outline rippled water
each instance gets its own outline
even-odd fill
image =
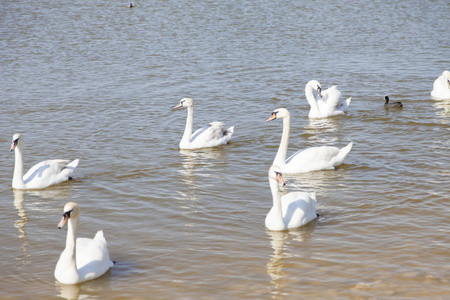
[[[0,297],[45,299],[61,297],[71,299],[297,299],[301,298],[340,299],[447,299],[450,293],[449,237],[449,139],[450,101],[432,101],[430,95],[434,79],[450,66],[449,22],[450,4],[446,1],[284,1],[139,1],[131,10],[126,2],[62,1],[52,2],[28,1],[3,1],[0,12],[1,126],[0,179],[1,248]],[[284,232],[268,232],[263,221],[272,204],[267,174],[281,138],[282,122],[265,123],[271,111],[280,106],[289,109],[292,119],[289,153],[311,146],[332,145],[341,147],[353,140],[354,146],[344,165],[334,170],[287,176],[287,191],[316,191],[319,218],[301,229]],[[80,285],[63,286],[54,281],[53,272],[67,234],[56,227],[65,201],[77,201],[82,209],[80,235],[90,237],[103,228],[111,256],[117,263],[104,277]],[[81,159],[73,181],[38,191],[16,192],[10,189],[15,155],[8,150],[13,133],[20,132],[24,138],[25,169],[47,158]],[[187,112],[170,110],[185,95],[196,100],[195,128],[218,119],[236,127],[231,145],[193,152],[178,150]],[[353,97],[348,115],[322,120],[310,121],[303,87],[311,79],[318,79],[324,88],[337,83],[344,97]],[[385,110],[383,104],[385,94],[404,104],[403,110]]]

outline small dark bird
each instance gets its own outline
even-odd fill
[[[131,2],[129,5],[130,8],[134,7],[133,3]]]
[[[397,102],[389,103],[389,97],[387,96],[385,96],[385,102],[384,107],[390,108],[391,107],[403,107],[403,104],[401,102]]]

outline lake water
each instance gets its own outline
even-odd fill
[[[139,1],[131,10],[126,1],[34,1],[2,1],[0,13],[0,129],[0,226],[0,298],[7,299],[278,299],[448,299],[450,295],[449,233],[450,219],[449,151],[450,101],[431,101],[432,82],[450,66],[449,1],[329,1]],[[336,169],[286,176],[286,191],[316,191],[318,219],[295,231],[268,232],[263,223],[272,203],[267,173],[279,145],[282,121],[265,122],[272,110],[283,106],[291,112],[291,136],[288,155],[299,149],[324,145],[344,146],[353,140],[354,146],[344,164]],[[96,231],[103,228],[111,257],[117,263],[104,277],[72,287],[58,284],[52,274],[65,243],[66,231],[57,229],[65,202],[77,201],[81,208],[80,236],[93,237]],[[11,185],[15,154],[8,151],[13,133],[23,134],[25,170],[40,161],[52,158],[81,159],[73,181],[38,191],[13,191]],[[231,144],[214,149],[182,152],[177,147],[184,130],[186,111],[170,111],[183,96],[195,99],[194,128],[219,120],[236,127]],[[318,79],[324,88],[337,84],[343,96],[353,98],[347,115],[321,120],[309,120],[304,88],[310,79]],[[384,95],[405,105],[402,110],[384,110]]]

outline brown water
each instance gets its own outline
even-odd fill
[[[450,299],[449,228],[450,161],[449,146],[450,101],[431,101],[430,94],[434,79],[450,66],[449,20],[450,4],[446,1],[325,1],[139,1],[131,10],[126,2],[51,1],[2,1],[0,13],[0,105],[0,146],[0,227],[0,299],[49,299],[61,297],[73,299]],[[272,204],[267,174],[281,138],[282,122],[265,123],[273,108],[288,107],[292,117],[289,153],[311,146],[332,145],[341,147],[353,140],[354,146],[344,165],[334,170],[287,176],[287,191],[316,191],[319,218],[301,229],[284,232],[268,232],[263,221]],[[98,229],[104,230],[111,256],[117,263],[104,277],[76,286],[60,286],[52,275],[65,241],[66,231],[56,229],[65,201],[77,201],[82,209],[80,235],[92,238]],[[81,159],[73,181],[40,191],[22,192],[10,189],[15,155],[7,150],[14,132],[23,134],[25,169],[42,160],[52,158]],[[185,95],[196,100],[195,128],[215,120],[237,126],[231,144],[219,148],[192,152],[178,151],[187,112],[170,110]],[[348,115],[310,122],[303,86],[311,79],[318,79],[324,88],[337,83],[344,97],[353,97]],[[404,104],[403,110],[384,110],[384,95]]]

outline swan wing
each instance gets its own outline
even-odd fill
[[[441,75],[434,81],[433,85],[433,89],[431,93],[431,97],[436,100],[441,100],[450,99],[450,72],[448,71],[444,71],[442,75]]]
[[[316,200],[315,193],[299,192],[291,192],[281,197],[282,205],[282,211],[284,223],[287,225],[287,228],[297,228],[306,224],[317,217],[316,210]]]
[[[316,101],[318,105],[321,117],[327,117],[339,115],[344,113],[348,108],[352,99],[350,98],[343,100],[341,93],[337,88],[337,86],[333,86],[322,92],[322,97],[318,96],[316,97]]]
[[[103,234],[103,231],[99,230],[93,239],[85,238],[77,238],[76,247],[76,262],[80,277],[83,281],[93,279],[98,277],[102,275],[112,267],[113,263],[110,259],[106,241]]]
[[[339,148],[332,146],[322,146],[318,147],[312,147],[302,150],[298,151],[289,157],[286,161],[286,166],[282,168],[282,172],[287,173],[300,173],[312,171],[322,170],[329,169],[333,169],[334,167],[331,160],[339,154]]]
[[[192,147],[195,148],[208,147],[212,147],[223,144],[227,143],[230,139],[234,131],[234,127],[229,127],[231,128],[226,129],[225,124],[221,122],[213,122],[195,131],[191,138],[190,142]]]
[[[69,177],[77,166],[79,161],[79,159],[74,160],[68,164],[69,160],[56,159],[54,160],[47,160],[39,163],[35,165],[23,176],[24,184],[29,188],[43,188],[53,184],[59,183],[69,179]]]

